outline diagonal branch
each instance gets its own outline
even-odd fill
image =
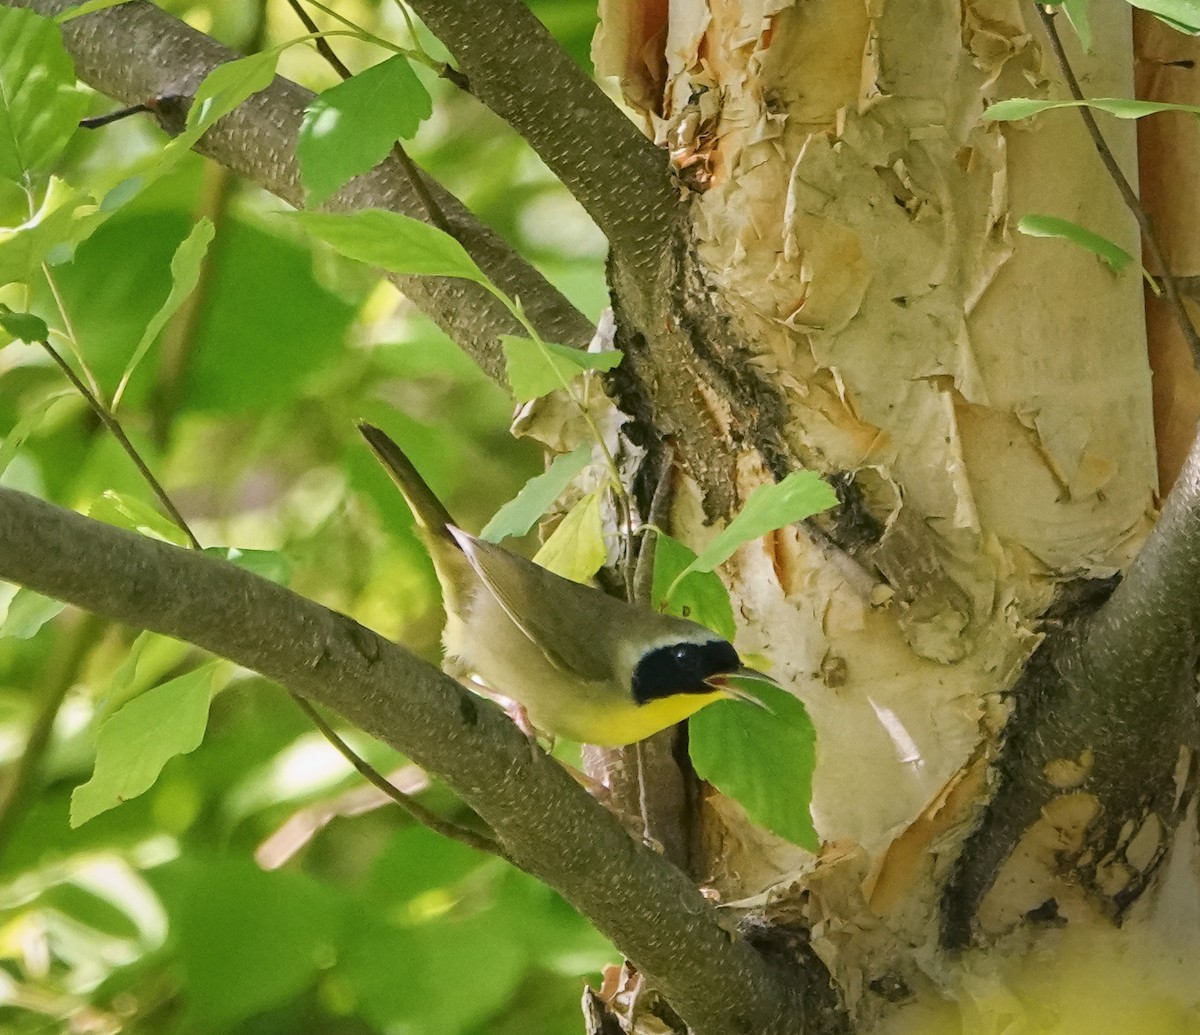
[[[536,750],[497,707],[470,694],[450,678],[352,620],[225,562],[114,528],[10,489],[0,489],[0,576],[117,621],[186,640],[243,665],[340,714],[440,776],[482,817],[512,861],[559,891],[645,973],[697,1035],[799,1035],[828,1029],[806,1020],[805,997],[819,993],[802,969],[783,971],[721,925],[714,908],[677,868],[625,834],[617,820],[599,805],[552,759]]]
[[[1075,790],[1093,796],[1099,809],[1074,860],[1076,876],[1110,901],[1112,912],[1119,916],[1149,882],[1182,815],[1175,781],[1181,755],[1200,750],[1200,716],[1195,683],[1200,645],[1200,521],[1200,439],[1198,435],[1156,525],[1127,574],[1106,602],[1075,628],[1048,640],[1031,662],[1014,697],[1016,705],[997,772],[1001,781],[980,825],[967,844],[943,900],[943,941],[956,948],[969,942],[973,915],[1021,836],[1060,791],[1047,779],[1048,766],[1057,760],[1087,761],[1086,780]],[[1151,816],[1161,832],[1149,863],[1124,856],[1131,838]]]
[[[96,89],[129,105],[167,97],[189,98],[207,73],[218,65],[241,56],[144,0],[135,0],[67,22],[62,31],[80,78]],[[270,86],[247,101],[206,134],[197,149],[239,175],[300,208],[304,198],[294,148],[304,108],[312,101],[313,93],[279,76]],[[490,279],[511,297],[519,297],[528,315],[547,340],[583,345],[590,339],[593,327],[556,289],[443,187],[425,175],[429,190],[457,237]],[[409,299],[443,328],[492,378],[502,379],[503,361],[498,336],[523,333],[510,314],[483,288],[454,278],[391,277]],[[327,207],[342,210],[379,207],[427,220],[426,209],[394,155],[372,171],[350,182]],[[4,6],[28,8],[46,16],[78,5],[79,0],[0,0]]]
[[[521,0],[409,0],[410,7],[453,54],[462,72],[471,80],[472,92],[523,137],[582,205],[606,236],[615,255],[648,273],[656,271],[656,258],[673,233],[679,209],[678,192],[671,186],[666,152],[654,146],[575,63]]]

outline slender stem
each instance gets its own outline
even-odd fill
[[[68,347],[79,364],[94,397],[98,400],[102,398],[103,392],[82,355],[78,346],[78,339],[66,305],[48,265],[42,263],[42,272],[53,297],[62,322]]]
[[[1104,138],[1092,111],[1084,103],[1078,110],[1103,164],[1137,223],[1146,247],[1161,277],[1164,292],[1169,307],[1192,353],[1194,361],[1200,366],[1200,336],[1182,304],[1178,287],[1153,228],[1151,220]],[[1072,97],[1077,101],[1087,101],[1071,66],[1056,25],[1054,8],[1035,2],[1035,6]]]
[[[394,141],[392,149],[393,153],[426,211],[431,222],[444,232],[455,236],[448,220],[436,201],[417,167],[399,141]],[[338,56],[326,39],[320,34],[320,29],[298,0],[287,0],[290,7],[313,37],[318,51],[344,81],[351,78],[353,73]]]
[[[194,549],[202,549],[200,543],[175,505],[128,438],[119,423],[100,400],[76,374],[70,366],[47,339],[39,342],[68,379],[86,400],[93,411],[126,452],[171,518],[182,531]]]
[[[363,777],[418,821],[435,832],[477,850],[491,854],[507,861],[507,857],[499,844],[491,837],[443,819],[421,804],[414,797],[402,792],[355,752],[325,720],[308,700],[293,691],[292,698],[323,736]]]

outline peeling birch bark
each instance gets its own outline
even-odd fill
[[[883,535],[856,554],[857,565],[800,531],[788,529],[727,565],[748,648],[773,658],[776,674],[806,701],[819,731],[814,814],[826,847],[816,859],[754,831],[731,802],[713,800],[708,850],[724,899],[811,925],[814,947],[861,1018],[882,1018],[907,996],[929,999],[909,1017],[958,1016],[1005,986],[937,953],[937,901],[948,867],[990,790],[989,764],[1001,749],[1008,691],[1041,638],[1038,620],[1064,582],[1107,577],[1128,564],[1154,523],[1157,473],[1141,276],[1136,264],[1117,275],[1077,246],[1020,236],[1015,225],[1023,214],[1053,215],[1079,223],[1138,255],[1138,234],[1073,111],[1002,125],[980,121],[987,103],[1012,96],[1067,97],[1032,10],[1012,1],[909,5],[843,0],[674,0],[669,4],[601,0],[602,23],[593,54],[598,73],[615,77],[631,112],[670,154],[681,191],[690,194],[692,235],[710,282],[789,403],[788,445],[819,470],[849,472]],[[1081,925],[1107,929],[1109,920],[1056,872],[1061,851],[1088,818],[1088,796],[1071,791],[1070,760],[1064,760],[1062,796],[1009,862],[979,919],[1018,954],[1039,936],[1037,909],[1057,896]],[[1093,7],[1094,53],[1072,57],[1090,96],[1132,96],[1132,35],[1128,9]],[[680,494],[674,524],[695,543],[709,536],[699,499]],[[1136,159],[1133,125],[1109,120],[1103,132],[1132,176]],[[747,456],[737,472],[742,498],[767,474]],[[1161,847],[1150,828],[1142,837],[1146,863]],[[1179,855],[1194,851],[1194,830],[1176,842]]]

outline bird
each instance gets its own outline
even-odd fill
[[[615,598],[596,588],[568,580],[515,553],[463,531],[397,444],[378,427],[360,422],[359,431],[405,497],[431,557],[442,589],[447,620],[442,640],[451,672],[467,674],[492,692],[517,702],[534,728],[552,736],[605,747],[630,745],[681,721],[707,705],[722,699],[741,698],[766,706],[729,680],[739,677],[768,678],[744,665],[732,643],[700,624]]]

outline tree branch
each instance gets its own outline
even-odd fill
[[[521,0],[410,0],[409,6],[452,53],[471,83],[473,93],[521,135],[582,205],[608,239],[613,252],[649,274],[655,270],[660,251],[675,232],[680,206],[669,176],[666,153],[650,142],[569,56]]]
[[[78,76],[96,89],[127,104],[173,96],[189,98],[207,73],[218,65],[241,56],[143,0],[132,1],[73,20],[63,26],[64,41],[75,62]],[[269,87],[248,100],[204,135],[197,150],[293,205],[303,207],[304,197],[294,148],[304,108],[312,101],[313,93],[279,76]],[[528,315],[547,340],[585,346],[593,331],[591,323],[536,271],[439,184],[424,175],[429,191],[460,241],[492,281],[510,296],[519,297]],[[461,346],[493,379],[502,380],[504,364],[498,341],[500,334],[523,334],[511,315],[483,288],[458,279],[393,276],[391,280]],[[344,187],[326,207],[336,210],[382,207],[426,220],[426,209],[394,156]],[[24,7],[48,16],[78,5],[81,0],[0,0],[4,6]]]
[[[496,706],[469,693],[450,678],[352,620],[230,564],[103,524],[13,490],[0,489],[0,576],[118,621],[179,638],[221,655],[335,711],[441,777],[482,817],[513,861],[560,892],[644,972],[698,1035],[813,1035],[805,1020],[805,994],[813,984],[802,970],[783,971],[722,926],[715,910],[677,868],[637,842],[553,760],[536,750]]]
[[[980,825],[967,844],[943,900],[943,941],[961,947],[969,940],[973,915],[1021,836],[1058,791],[1046,776],[1046,767],[1056,760],[1090,760],[1085,781],[1073,790],[1094,796],[1100,808],[1074,861],[1077,877],[1110,901],[1115,916],[1135,899],[1151,878],[1182,815],[1176,797],[1176,770],[1182,748],[1200,749],[1200,720],[1195,681],[1200,645],[1200,503],[1200,439],[1198,435],[1156,527],[1119,586],[1093,614],[1043,644],[1014,693],[1016,704],[997,771],[1001,781]],[[1162,825],[1157,849],[1148,865],[1126,859],[1124,851],[1136,830],[1151,815]],[[1112,878],[1124,870],[1124,882]],[[1096,878],[1106,876],[1103,890]]]

